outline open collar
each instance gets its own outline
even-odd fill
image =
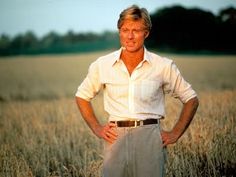
[[[111,59],[111,66],[114,66],[115,64],[120,62],[121,58],[120,58],[122,50],[122,48],[118,49],[120,50],[115,51],[113,57]],[[144,48],[144,56],[142,62],[143,64],[146,60],[150,65],[151,63],[151,58],[149,54],[149,53],[145,47]]]

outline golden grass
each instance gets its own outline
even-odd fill
[[[0,132],[1,136],[0,143],[0,176],[95,176],[99,176],[102,162],[102,141],[96,138],[91,132],[80,116],[73,99],[58,99],[60,100],[49,101],[11,102],[1,103],[1,127]],[[232,175],[235,169],[236,161],[236,142],[235,138],[236,126],[235,118],[236,112],[236,91],[221,91],[219,92],[205,92],[200,94],[201,106],[193,122],[187,132],[179,141],[176,145],[171,145],[168,150],[167,176],[223,176]],[[177,107],[168,98],[167,105],[167,116],[162,125],[167,129],[173,125],[177,117],[179,105]],[[93,103],[96,108],[100,107],[97,113],[102,120],[106,117],[102,112],[101,105],[98,100]]]
[[[176,145],[169,147],[169,154],[167,176],[233,176],[236,166],[236,110],[236,90],[232,91],[226,91],[204,92],[199,94],[200,101],[201,104],[193,122],[187,131]],[[174,104],[169,102],[170,109],[167,109],[169,115],[163,123],[165,128],[170,128],[174,125],[173,117],[176,117],[178,111],[174,108]]]
[[[1,171],[0,176],[14,176],[15,173],[19,176],[26,176],[31,173],[34,176],[43,176],[58,175],[63,176],[66,174],[76,174],[73,176],[85,176],[95,171],[90,168],[91,167],[100,166],[101,155],[98,150],[101,143],[94,138],[91,134],[80,117],[73,100],[69,99],[64,99],[56,101],[43,101],[21,102],[1,103],[1,134],[0,163]]]
[[[102,160],[103,142],[93,135],[81,117],[72,97],[78,85],[86,74],[89,63],[104,53],[94,53],[87,55],[42,56],[28,57],[18,57],[7,60],[0,60],[0,133],[0,176],[12,176],[21,177],[34,176],[41,177],[58,176],[77,177],[100,176]],[[172,56],[184,75],[197,89],[200,100],[200,106],[193,122],[187,131],[177,144],[168,147],[167,176],[185,177],[232,176],[236,169],[236,99],[235,67],[236,61],[234,56],[216,56],[212,58],[208,56],[195,57],[191,56]],[[162,122],[164,129],[171,129],[179,114],[181,105],[178,101],[167,96],[167,116]],[[96,113],[102,122],[106,120],[107,115],[103,111],[101,103],[102,99],[100,94],[93,102]]]

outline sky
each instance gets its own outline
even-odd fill
[[[90,32],[101,33],[106,30],[113,31],[117,30],[116,25],[120,12],[124,9],[134,4],[144,7],[151,13],[155,12],[158,9],[169,6],[178,5],[188,8],[195,8],[195,7],[217,14],[222,9],[231,6],[236,7],[236,0],[0,0],[0,35],[5,34],[11,37],[13,37],[19,34],[23,34],[28,31],[34,32],[38,37],[42,37],[51,31],[54,31],[60,34],[65,34],[70,30],[76,33],[83,32]]]

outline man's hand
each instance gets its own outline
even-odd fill
[[[177,122],[171,132],[163,131],[161,133],[162,140],[163,142],[163,146],[166,146],[170,144],[176,143],[179,138],[181,137],[188,127],[194,116],[198,107],[199,103],[199,102],[197,97],[194,97],[184,104],[181,112],[179,120]]]
[[[110,143],[114,143],[114,142],[117,138],[118,135],[115,129],[116,128],[116,124],[112,123],[107,123],[107,124],[103,126],[99,126],[94,132],[99,138],[103,138],[105,140]]]
[[[178,136],[174,133],[173,132],[161,131],[161,135],[163,143],[163,146],[166,147],[167,145],[176,143],[179,137],[180,136]]]
[[[106,125],[102,126],[101,126],[94,113],[92,106],[90,102],[79,97],[76,97],[76,102],[84,119],[95,135],[99,137],[100,138],[102,138],[110,143],[112,143],[116,140],[118,135],[116,131],[115,132],[116,124],[112,123],[107,123]]]

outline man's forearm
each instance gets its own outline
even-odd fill
[[[179,119],[173,129],[172,132],[173,133],[179,138],[181,137],[184,132],[185,132],[192,120],[195,114],[199,104],[198,98],[196,97],[195,97],[191,99],[186,103],[183,106]]]
[[[163,142],[163,146],[166,146],[170,144],[176,143],[177,141],[182,135],[186,130],[191,122],[195,114],[199,104],[198,98],[196,97],[191,99],[186,103],[184,104],[181,112],[180,117],[173,129],[169,132],[162,130],[161,134]]]
[[[78,97],[76,97],[76,102],[80,111],[82,116],[90,128],[97,137],[102,138],[110,143],[113,143],[117,138],[117,133],[114,127],[116,127],[116,124],[112,123],[108,123],[105,125],[100,125],[100,124],[94,113],[92,106],[90,102]]]
[[[83,99],[79,97],[76,97],[76,102],[80,111],[82,116],[88,125],[95,134],[96,134],[96,130],[100,125],[94,113],[92,106],[90,102]]]

